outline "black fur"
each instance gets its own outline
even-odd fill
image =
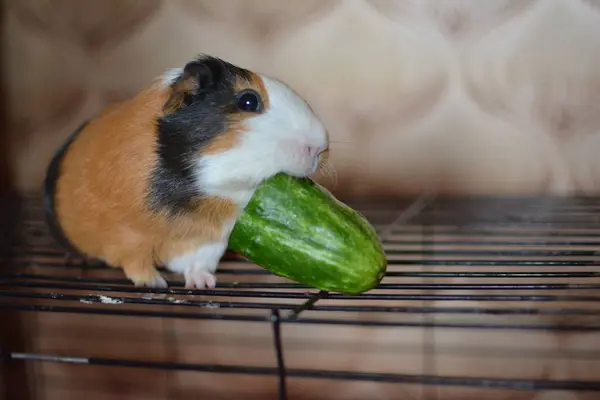
[[[229,115],[240,112],[236,102],[235,83],[240,78],[250,81],[251,77],[250,72],[217,58],[205,56],[187,64],[181,77],[172,84],[175,89],[182,79],[192,78],[198,84],[193,91],[184,93],[181,107],[159,118],[157,122],[158,146],[157,145],[158,161],[151,176],[149,202],[155,211],[167,211],[170,215],[188,211],[193,201],[203,195],[195,184],[192,168],[202,148],[221,134],[229,130]]]
[[[60,175],[62,162],[64,155],[72,143],[87,124],[87,120],[79,126],[65,141],[57,151],[53,157],[47,168],[44,185],[44,204],[45,218],[51,234],[58,243],[68,252],[72,255],[81,256],[82,254],[72,243],[66,236],[59,223],[56,217],[55,206],[55,200],[56,184]]]

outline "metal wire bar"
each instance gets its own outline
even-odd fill
[[[489,330],[515,330],[577,332],[600,332],[600,324],[567,324],[557,325],[549,323],[530,324],[484,323],[463,323],[457,322],[453,323],[439,322],[430,323],[424,322],[369,321],[362,321],[327,318],[285,319],[285,322],[292,323],[318,325],[360,326],[371,327],[388,327],[454,329]],[[0,309],[7,308],[23,311],[54,312],[84,314],[108,315],[117,316],[158,318],[171,318],[188,319],[257,322],[266,322],[263,316],[216,314],[196,314],[173,312],[159,312],[113,309],[84,309],[79,307],[46,306],[13,304],[0,304]]]
[[[567,278],[600,277],[600,271],[583,271],[561,272],[548,271],[514,272],[503,272],[499,271],[489,272],[466,272],[460,271],[450,272],[446,272],[396,271],[385,273],[385,277],[445,277],[490,278]],[[102,284],[115,284],[128,285],[127,281],[123,279],[108,278],[104,279],[99,279],[80,277],[73,278],[67,277],[57,277],[45,275],[25,274],[0,274],[0,279],[7,280],[6,282],[0,282],[0,284],[9,284],[8,280],[21,279],[26,279],[65,282],[82,282]],[[267,271],[252,270],[242,271],[238,269],[231,275],[269,275]],[[224,275],[230,274],[230,270],[224,269],[224,271],[218,271]],[[182,282],[176,282],[180,287]]]
[[[378,286],[378,289],[397,290],[483,290],[487,291],[492,290],[567,290],[596,290],[600,289],[600,284],[578,284],[574,283],[538,284],[399,284],[383,283]],[[90,290],[97,291],[120,291],[121,288],[108,286],[84,285],[71,285],[55,283],[34,282],[24,281],[11,282],[1,281],[0,286],[22,287],[56,289]],[[302,284],[290,283],[239,283],[220,283],[217,287],[221,288],[254,289],[311,289],[307,286]],[[201,295],[206,293],[201,290],[188,290],[166,289],[165,293],[178,294],[190,294]],[[144,292],[151,293],[158,291],[149,289]],[[122,290],[128,291],[130,288],[122,288]]]
[[[534,237],[551,238],[585,238],[596,239],[600,238],[600,231],[589,232],[578,232],[573,230],[561,231],[560,228],[544,230],[538,229],[531,231],[512,232],[506,229],[476,229],[472,227],[461,227],[460,229],[453,227],[438,227],[436,230],[438,234],[443,233],[450,233],[454,236],[474,236],[497,237],[524,238]],[[404,227],[402,228],[396,228],[391,232],[394,234],[403,234],[414,233],[414,227]]]
[[[524,301],[547,302],[595,302],[600,301],[600,296],[543,295],[490,295],[470,294],[466,295],[414,294],[373,294],[369,293],[353,296],[330,293],[328,298],[348,300],[359,298],[363,300],[423,300],[464,301],[468,300],[485,301],[508,301],[515,302]],[[219,297],[266,298],[293,298],[300,299],[310,297],[310,293],[302,292],[258,291],[247,292],[243,291],[217,290],[196,291],[185,289],[157,289],[132,287],[106,286],[64,285],[50,286],[51,289],[59,289],[125,293],[166,295],[170,294],[175,295],[200,294],[208,296]],[[29,287],[34,285],[23,285]]]
[[[281,321],[279,309],[274,309],[271,313],[271,318],[273,333],[274,345],[276,353],[278,376],[278,388],[279,400],[287,400],[287,392],[286,383],[287,373],[284,360],[282,343],[281,338]]]
[[[286,377],[328,379],[401,383],[428,385],[462,386],[509,389],[518,390],[561,390],[584,391],[600,391],[600,382],[544,380],[504,379],[477,377],[458,377],[372,373],[359,373],[348,371],[337,371],[297,369],[286,369]],[[267,367],[245,367],[229,365],[216,365],[153,362],[130,360],[123,360],[104,358],[65,357],[50,355],[23,353],[11,353],[13,359],[89,365],[144,368],[151,369],[189,371],[219,373],[265,375],[279,375],[279,368]]]
[[[170,306],[175,304],[186,307],[233,309],[290,310],[294,311],[285,318],[291,320],[298,318],[301,311],[307,310],[318,311],[351,312],[377,312],[415,314],[478,314],[501,315],[599,315],[600,307],[592,309],[562,308],[558,309],[544,308],[493,308],[471,307],[429,307],[407,306],[347,306],[313,305],[320,297],[314,296],[314,300],[309,300],[312,305],[302,304],[299,308],[296,304],[270,303],[219,301],[204,301],[178,300],[173,298],[163,299],[151,299],[110,296],[110,302],[114,304],[141,304]],[[77,301],[85,304],[104,303],[106,296],[90,295],[74,295],[55,293],[32,293],[8,292],[0,292],[0,297],[32,299],[49,299],[63,301]]]

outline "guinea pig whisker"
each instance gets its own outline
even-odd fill
[[[348,145],[352,145],[352,143],[348,141],[334,140],[329,140],[329,143],[332,144],[339,144]]]
[[[333,183],[333,189],[337,188],[338,182],[338,175],[334,165],[327,160],[327,161],[324,162],[320,164],[318,170],[322,173],[324,177],[328,177],[332,179]]]

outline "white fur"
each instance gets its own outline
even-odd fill
[[[166,265],[169,270],[178,273],[183,274],[185,278],[186,287],[191,288],[197,287],[200,288],[209,287],[214,288],[216,285],[216,279],[214,275],[221,258],[226,250],[228,245],[228,240],[238,216],[238,215],[223,224],[223,228],[221,236],[218,241],[210,242],[206,243],[200,247],[193,251],[182,254],[167,261]]]
[[[247,130],[240,138],[240,143],[234,148],[225,152],[204,156],[199,160],[197,168],[199,186],[208,194],[228,198],[243,206],[248,201],[257,185],[262,181],[280,172],[284,172],[295,176],[305,176],[313,174],[318,166],[317,153],[328,147],[328,137],[324,125],[308,106],[305,101],[284,84],[274,79],[261,75],[268,94],[270,106],[266,112],[246,120]],[[306,145],[313,147],[315,151],[311,156],[305,152]]]
[[[206,244],[192,252],[181,255],[170,260],[167,266],[172,271],[185,275],[186,286],[191,288],[195,286],[199,288],[208,287],[215,287],[216,281],[214,275],[220,260],[224,253],[227,247],[227,241],[221,241],[217,242],[211,242]]]
[[[312,111],[305,101],[284,84],[272,78],[260,74],[268,95],[269,109],[246,120],[246,130],[240,137],[240,141],[233,149],[220,153],[201,157],[196,169],[199,186],[204,193],[232,200],[241,210],[247,205],[257,186],[264,180],[280,172],[284,172],[295,176],[309,176],[316,172],[319,161],[318,154],[328,147],[328,136],[324,125]],[[215,287],[216,283],[215,272],[222,256],[227,248],[229,237],[238,216],[224,224],[222,236],[219,241],[207,243],[193,251],[168,260],[167,267],[172,271],[184,274],[187,288]],[[166,84],[177,78],[177,71],[173,70],[164,75],[163,80]],[[313,149],[310,153],[308,147]]]

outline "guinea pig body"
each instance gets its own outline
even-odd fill
[[[262,180],[281,172],[300,177],[313,175],[328,150],[328,136],[323,124],[304,101],[288,87],[275,79],[243,69],[219,59],[206,56],[190,62],[183,68],[170,71],[149,88],[128,101],[111,107],[82,127],[56,156],[48,170],[46,185],[49,219],[70,245],[85,256],[102,260],[109,265],[123,268],[125,275],[137,286],[166,287],[167,283],[155,268],[158,263],[184,276],[186,288],[214,287],[217,283],[214,274],[227,246],[229,236],[238,217]]]

